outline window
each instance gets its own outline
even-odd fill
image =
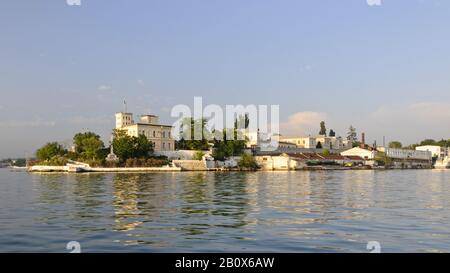
[[[157,132],[153,131],[153,137],[156,137],[156,133]]]
[[[165,132],[163,131],[162,137],[165,138]]]
[[[162,146],[164,150],[165,148],[165,143],[163,141],[163,145]]]

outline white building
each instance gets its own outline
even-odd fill
[[[281,141],[279,142],[278,143],[278,148],[281,149],[285,150],[292,149],[296,149],[297,147],[298,146],[294,144],[289,142]]]
[[[244,134],[247,140],[247,148],[258,148],[264,150],[275,150],[279,148],[280,142],[280,138],[278,134],[274,135],[273,135],[269,133],[262,133],[258,131],[255,132],[253,131],[246,130]],[[285,142],[283,146],[292,146]]]
[[[282,141],[291,143],[296,145],[297,147],[302,148],[311,149],[315,149],[317,145],[316,138],[312,137],[294,137],[290,138],[281,138]]]
[[[142,134],[146,136],[154,145],[154,152],[165,151],[171,151],[175,149],[175,141],[172,136],[172,125],[163,125],[159,123],[159,117],[154,115],[142,115],[139,122],[135,123],[133,119],[133,113],[128,113],[120,112],[115,114],[116,120],[116,129],[122,130],[126,131],[128,135],[137,137]]]
[[[263,170],[296,170],[304,168],[306,165],[305,163],[295,158],[293,158],[286,154],[283,154],[279,155],[273,155],[256,156],[255,158],[258,164],[261,168]]]
[[[448,149],[448,148],[432,145],[426,145],[424,146],[420,146],[416,147],[416,150],[419,151],[426,151],[431,152],[433,158],[434,157],[439,157],[443,158],[449,154]]]
[[[431,161],[432,157],[432,153],[429,151],[414,150],[406,149],[401,149],[389,148],[379,147],[378,150],[385,153],[387,157],[394,159],[403,159],[420,160]]]
[[[293,143],[299,148],[314,149],[320,146],[324,149],[330,149],[328,150],[336,149],[338,150],[351,148],[352,144],[349,141],[345,140],[341,137],[329,137],[322,135],[311,137],[313,136],[304,137],[291,137],[281,138],[280,141]]]
[[[357,147],[350,149],[340,153],[341,155],[346,156],[358,156],[366,160],[373,160],[376,156],[377,151],[373,150],[369,150]]]

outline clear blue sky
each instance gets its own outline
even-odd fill
[[[344,136],[350,124],[365,132],[369,141],[378,140],[379,144],[384,134],[388,140],[399,140],[407,144],[426,138],[450,138],[450,0],[385,0],[381,6],[368,6],[365,0],[308,0],[178,0],[151,1],[81,0],[81,6],[68,6],[65,0],[45,0],[35,1],[15,0],[1,2],[0,15],[0,157],[31,155],[40,144],[51,140],[68,141],[75,132],[88,129],[99,133],[106,138],[114,125],[113,114],[122,109],[122,100],[126,98],[129,110],[137,114],[149,112],[160,115],[163,121],[171,124],[170,109],[177,103],[193,104],[193,96],[203,96],[205,103],[226,104],[280,104],[284,134],[317,134],[320,119],[325,119],[328,126]]]

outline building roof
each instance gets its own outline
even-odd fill
[[[150,126],[165,127],[171,127],[171,128],[174,126],[170,125],[157,124],[143,123],[136,123],[132,125],[146,126]]]
[[[296,146],[297,145],[291,142],[281,141],[277,142],[280,144],[283,144],[292,145]]]
[[[362,157],[358,156],[344,156],[347,158],[351,160],[364,160]]]
[[[141,117],[158,117],[160,116],[149,114],[145,114],[141,115]]]
[[[142,126],[159,127],[168,127],[173,128],[173,126],[171,125],[165,125],[157,124],[141,123],[135,123],[122,127],[125,128],[135,126]]]

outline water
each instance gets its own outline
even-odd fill
[[[383,252],[450,252],[450,171],[442,170],[364,171],[217,173],[190,172],[176,173],[129,174],[31,174],[0,169],[0,252],[68,252],[65,247],[69,241],[79,241],[83,252],[341,252],[368,252],[365,247],[369,241],[379,241]]]

